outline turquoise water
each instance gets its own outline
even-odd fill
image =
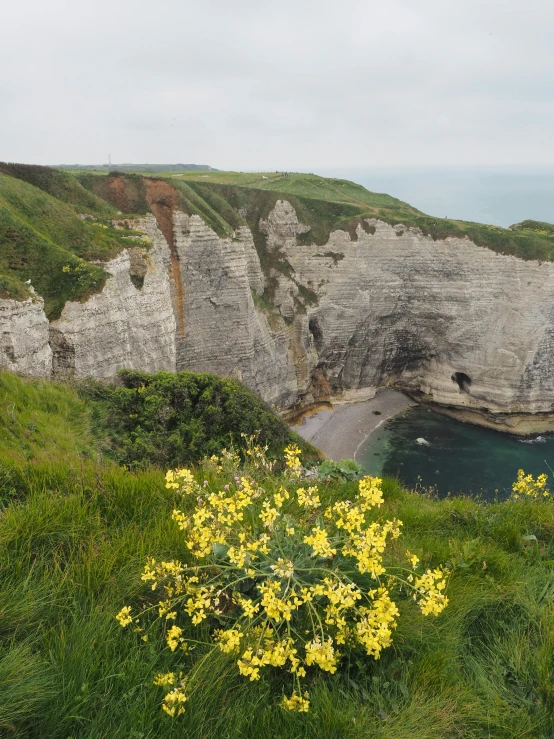
[[[486,499],[505,498],[509,495],[519,467],[534,475],[545,472],[551,481],[553,477],[548,465],[554,469],[554,436],[542,436],[532,440],[522,440],[497,432],[458,422],[421,406],[417,406],[384,423],[371,434],[366,443],[359,451],[356,458],[370,474],[396,476],[410,488],[433,488],[440,497],[459,493],[480,495]],[[416,442],[417,437],[423,437],[430,445],[421,445]]]

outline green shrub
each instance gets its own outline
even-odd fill
[[[120,463],[132,468],[143,468],[151,464],[165,468],[180,466],[220,452],[225,447],[244,447],[242,436],[256,434],[260,444],[268,447],[269,454],[275,457],[290,440],[298,441],[311,458],[318,456],[314,449],[291,432],[286,424],[257,396],[236,380],[205,373],[182,372],[178,373],[161,372],[154,374],[124,370],[119,373],[119,383],[111,385],[91,383],[83,387],[83,392],[95,401],[93,405],[97,423],[109,439],[108,452]]]

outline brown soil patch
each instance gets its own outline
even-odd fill
[[[108,199],[111,204],[118,208],[121,212],[126,213],[130,212],[129,201],[126,190],[126,184],[124,179],[119,177],[108,177],[106,181],[106,186],[108,190]]]
[[[178,193],[172,185],[162,180],[144,178],[146,190],[146,200],[168,244],[170,250],[171,276],[175,289],[175,305],[179,336],[184,338],[185,332],[184,303],[184,290],[182,281],[179,257],[176,248],[173,221],[173,214],[178,202]]]

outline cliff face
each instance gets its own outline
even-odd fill
[[[264,239],[264,258],[261,263],[252,231],[243,225],[230,238],[220,238],[199,215],[187,215],[167,204],[138,223],[153,245],[148,251],[134,246],[103,266],[110,276],[102,292],[83,303],[67,302],[60,318],[48,325],[39,301],[0,301],[2,335],[0,366],[28,373],[110,377],[122,366],[150,371],[187,369],[236,376],[270,403],[295,411],[335,399],[349,400],[370,396],[380,384],[394,384],[434,403],[455,408],[471,420],[524,432],[551,428],[554,403],[554,264],[529,261],[498,254],[459,237],[435,241],[415,229],[367,218],[352,237],[345,231],[332,231],[325,246],[307,245],[301,236],[309,230],[286,200],[279,200],[266,218],[260,219],[258,239]]]
[[[110,276],[103,290],[84,303],[67,302],[59,319],[52,322],[50,328],[50,342],[52,349],[52,371],[55,376],[68,375],[108,378],[124,367],[154,372],[160,370],[175,371],[175,316],[172,304],[169,273],[169,248],[153,216],[145,218],[138,224],[150,239],[153,247],[148,250],[135,247],[125,250],[114,259],[105,264],[104,268]],[[132,280],[133,276],[139,278],[139,288]]]
[[[175,241],[184,293],[182,306],[184,325],[177,335],[177,370],[207,371],[237,377],[266,400],[286,407],[296,401],[299,386],[296,375],[291,349],[291,333],[282,318],[269,316],[255,308],[255,297],[263,293],[264,279],[250,229],[240,228],[233,239],[220,239],[199,217],[176,213],[175,218]]]
[[[49,331],[49,323],[44,312],[44,301],[38,297],[32,297],[24,301],[19,301],[8,299],[0,300],[0,368],[4,368],[12,371],[39,377],[50,377],[52,369],[52,351],[48,341]]]

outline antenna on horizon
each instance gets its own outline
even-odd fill
[[[108,162],[111,167],[112,162],[111,161],[111,154],[109,154],[108,157]]]

